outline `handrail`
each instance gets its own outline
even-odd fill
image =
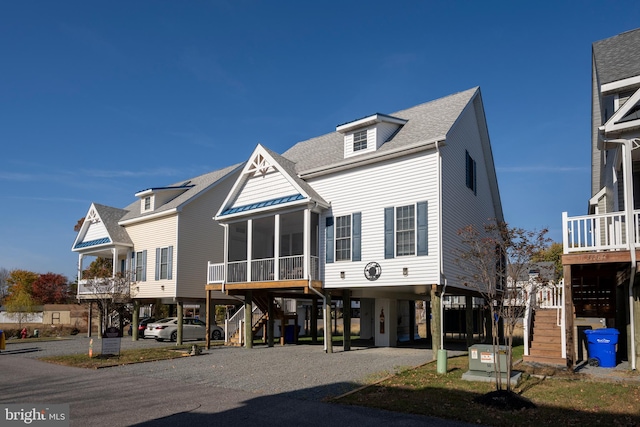
[[[237,331],[241,330],[241,325],[244,321],[245,306],[243,304],[229,319],[225,320],[225,342],[228,343],[232,337],[236,334]],[[260,311],[262,313],[254,303],[252,306],[252,319],[256,311]]]
[[[626,227],[629,223],[626,212],[613,212],[609,213],[568,217],[566,212],[563,212],[563,246],[565,254],[577,252],[613,250],[628,250]],[[640,248],[640,233],[639,224],[640,211],[635,211],[632,224],[633,230],[631,236],[634,240],[633,247]]]

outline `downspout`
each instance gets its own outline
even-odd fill
[[[444,300],[447,283],[446,277],[444,276],[443,267],[442,232],[443,228],[442,207],[442,190],[441,163],[442,161],[439,146],[440,141],[435,141],[435,147],[437,154],[436,174],[437,178],[438,210],[438,231],[437,235],[438,243],[437,241],[438,255],[438,270],[439,274],[438,281],[438,285],[440,285],[444,279],[444,285],[442,293],[440,297],[440,329],[441,327],[440,336],[440,350],[444,350]]]
[[[312,286],[311,282],[312,282],[310,273],[308,276],[308,288],[317,295],[321,297],[323,301],[323,326],[324,340],[323,338],[324,350],[326,353],[327,349],[327,330],[328,324],[327,326],[326,305],[326,298],[323,294],[319,292],[314,288]]]
[[[445,276],[443,289],[440,298],[440,320],[441,324],[440,349],[442,352],[444,349],[444,336],[445,332],[444,331],[444,298],[446,290],[447,282],[447,280]]]
[[[443,265],[442,232],[443,228],[442,205],[442,178],[441,174],[442,168],[442,159],[439,147],[440,141],[435,141],[435,147],[437,154],[436,163],[437,189],[438,227],[437,240],[438,260],[438,281],[437,285],[439,285],[444,281],[442,292],[440,296],[440,346],[436,357],[437,373],[442,374],[446,374],[448,370],[447,367],[447,352],[444,348],[444,337],[445,333],[444,322],[444,298],[447,284],[447,280],[443,271]]]
[[[327,331],[330,326],[327,322],[326,309],[326,297],[312,286],[311,269],[310,247],[309,243],[305,244],[305,252],[310,255],[305,257],[305,266],[307,274],[308,288],[310,290],[314,293],[322,298],[323,302],[323,331],[324,337],[323,342],[324,350],[326,353],[328,348],[327,341]],[[309,222],[310,215],[305,214],[305,229],[310,230],[310,220]],[[318,203],[314,201],[314,207],[305,211],[309,213],[318,206]],[[308,236],[308,231],[304,235]],[[311,241],[307,237],[307,242]],[[315,311],[315,305],[314,308]]]
[[[631,270],[629,286],[630,331],[631,359],[631,369],[636,370],[635,326],[634,303],[633,291],[635,279],[636,269],[635,231],[633,187],[632,166],[632,140],[626,139],[602,139],[606,143],[613,143],[622,145],[623,161],[623,176],[625,191],[624,190],[625,200],[625,212],[627,220],[626,234],[627,244],[629,249],[631,262]]]

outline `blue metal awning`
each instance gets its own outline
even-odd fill
[[[75,249],[88,247],[103,244],[112,242],[110,241],[112,240],[108,237],[104,237],[106,238],[97,239],[89,241],[83,242],[78,243],[74,248]]]
[[[296,194],[283,197],[272,199],[251,204],[227,209],[221,213],[221,216],[242,212],[248,211],[265,207],[273,206],[286,203],[301,200],[305,197],[301,194]]]

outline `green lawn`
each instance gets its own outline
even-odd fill
[[[471,382],[462,379],[462,374],[468,370],[468,357],[449,358],[447,374],[436,373],[436,363],[430,363],[419,368],[407,370],[386,380],[335,400],[339,403],[380,408],[392,411],[405,412],[494,426],[542,426],[546,425],[587,426],[619,425],[624,426],[640,426],[640,381],[620,383],[590,381],[569,372],[549,377],[523,374],[521,383],[513,390],[535,404],[537,408],[514,411],[506,411],[475,403],[474,398],[495,390],[495,383]],[[521,357],[522,349],[514,348],[514,359]]]

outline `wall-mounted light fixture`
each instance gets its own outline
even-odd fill
[[[161,285],[161,290],[163,290],[164,292],[165,286],[163,285]]]
[[[345,272],[343,271],[340,272],[340,277],[341,279],[345,279]]]
[[[402,273],[404,277],[408,276],[408,269],[407,267],[403,267]]]

